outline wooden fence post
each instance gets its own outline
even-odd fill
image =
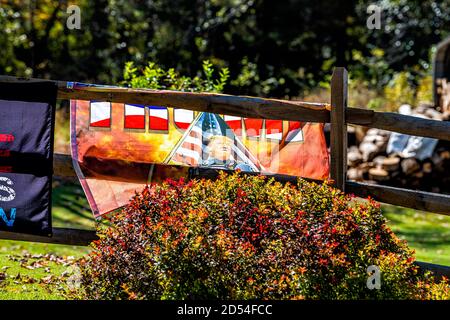
[[[347,129],[345,116],[346,112],[348,92],[348,74],[346,69],[342,67],[336,67],[333,71],[331,83],[331,107],[330,122],[331,126],[330,135],[330,155],[331,159],[330,172],[330,177],[334,182],[334,186],[345,192],[345,188],[347,169]]]

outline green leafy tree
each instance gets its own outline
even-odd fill
[[[219,68],[228,68],[230,82],[226,90],[230,93],[278,97],[291,97],[296,96],[327,81],[334,65],[348,67],[353,78],[363,81],[381,92],[398,72],[407,71],[412,75],[410,81],[414,86],[430,69],[430,48],[450,32],[450,0],[379,0],[371,2],[382,7],[382,30],[368,30],[366,26],[368,2],[361,0],[336,1],[322,0],[290,0],[282,3],[269,0],[172,0],[169,6],[166,0],[141,1],[135,0],[120,0],[76,1],[81,10],[81,30],[68,30],[65,26],[68,1],[44,0],[3,0],[0,6],[0,44],[2,48],[0,59],[0,73],[8,74],[115,84],[122,80],[122,68],[129,60],[140,66],[152,60],[163,69],[174,68],[174,72],[194,79],[206,59]]]
[[[166,90],[171,90],[197,92],[215,92],[219,93],[224,91],[224,88],[227,83],[229,76],[229,72],[227,68],[223,68],[219,71],[219,75],[216,80],[214,76],[214,68],[211,62],[206,59],[203,63],[202,74],[196,76],[192,78],[187,76],[182,76],[176,72],[174,68],[171,68],[166,71],[154,62],[150,62],[147,66],[140,71],[134,64],[133,62],[127,62],[125,65],[123,77],[124,79],[123,84],[136,88],[144,88]]]

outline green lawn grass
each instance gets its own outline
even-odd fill
[[[88,253],[89,247],[57,245],[0,240],[0,300],[7,299],[63,299],[62,291],[67,290],[67,284],[61,279],[55,281],[47,281],[50,275],[55,278],[60,278],[68,269],[71,261]],[[409,246],[416,250],[417,260],[427,262],[446,265],[450,265],[450,217],[387,205],[382,205],[383,213],[388,220],[388,224],[399,237],[408,241]],[[68,184],[55,184],[53,194],[53,224],[57,227],[67,227],[89,229],[95,228],[95,223],[82,190],[78,185]],[[41,262],[45,265],[30,269],[35,261]],[[51,261],[51,257],[60,257],[60,262]],[[25,262],[18,261],[21,257],[28,257]],[[43,257],[38,255],[48,255]]]
[[[69,270],[70,265],[65,265],[64,261],[69,262],[81,257],[89,252],[89,247],[60,245],[0,240],[0,300],[11,299],[63,299],[62,291],[67,289],[66,282],[56,279]],[[79,186],[71,184],[55,184],[52,195],[53,213],[53,226],[58,227],[67,227],[85,229],[95,229],[95,222],[82,190]],[[44,266],[31,269],[30,263],[41,260]],[[13,260],[18,256],[30,257],[28,263]],[[58,256],[62,262],[49,261]],[[43,257],[38,255],[48,255]],[[54,279],[49,278],[51,275]]]
[[[446,216],[437,214],[429,213],[388,205],[382,206],[384,216],[388,219],[388,224],[398,237],[406,240],[411,248],[415,249],[417,260],[421,261],[450,266],[450,216]]]
[[[1,241],[0,246],[0,273],[4,274],[5,279],[0,282],[0,300],[12,299],[16,300],[31,299],[35,300],[40,299],[52,300],[63,299],[62,291],[67,290],[67,287],[64,281],[63,273],[71,271],[70,266],[52,261],[49,259],[44,259],[45,265],[30,270],[14,258],[20,258],[24,256],[38,257],[47,254],[51,257],[54,256],[59,257],[68,262],[73,261],[83,255],[88,253],[89,249],[82,247],[56,245],[20,242],[16,241]],[[43,259],[30,259],[31,263]]]

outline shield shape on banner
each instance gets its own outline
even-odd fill
[[[182,164],[197,167],[205,167],[217,169],[234,170],[238,170],[252,172],[260,172],[262,168],[261,165],[234,133],[232,129],[227,124],[219,115],[211,113],[204,112],[199,114],[195,120],[191,124],[164,162],[167,164]]]

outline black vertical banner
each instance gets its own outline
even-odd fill
[[[5,231],[51,236],[51,190],[53,163],[53,141],[56,97],[57,93],[57,87],[55,83],[43,81],[30,83],[25,81],[16,83],[0,83],[0,230]]]

